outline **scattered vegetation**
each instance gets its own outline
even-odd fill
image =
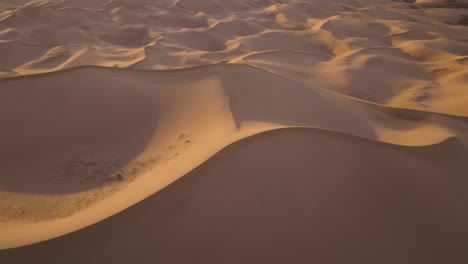
[[[192,143],[192,138],[188,135],[181,132],[177,137],[168,147],[171,151],[163,156],[155,155],[142,155],[133,160],[125,157],[116,157],[112,158],[100,157],[94,153],[84,150],[77,153],[66,160],[60,166],[60,172],[48,178],[51,180],[57,180],[71,182],[76,182],[81,190],[79,192],[67,195],[66,199],[58,197],[53,199],[48,200],[41,205],[39,209],[30,204],[30,200],[25,199],[24,201],[14,204],[11,199],[2,199],[2,195],[6,198],[5,194],[0,193],[0,221],[9,221],[13,219],[27,219],[37,222],[53,219],[67,217],[77,212],[82,209],[102,200],[124,188],[124,185],[134,180],[137,176],[153,168],[157,162],[165,163],[174,158],[182,154],[177,147],[182,146],[181,143]]]
[[[122,180],[125,178],[121,175],[123,174],[118,173],[116,176],[116,177],[118,180]]]

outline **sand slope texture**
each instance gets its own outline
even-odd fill
[[[411,264],[468,263],[468,1],[454,0],[121,0],[8,0],[0,2],[0,233],[0,263],[275,263],[388,263]]]

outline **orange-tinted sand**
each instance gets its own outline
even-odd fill
[[[392,1],[388,0],[232,0],[9,0],[0,2],[0,224],[0,263],[256,263],[341,263],[456,264],[468,261],[468,2],[459,0]]]

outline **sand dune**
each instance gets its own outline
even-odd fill
[[[41,0],[1,1],[0,7],[0,168],[0,259],[1,263],[27,263],[45,257],[44,263],[240,263],[322,262],[326,263],[460,263],[468,261],[466,245],[468,215],[466,210],[468,118],[467,96],[468,70],[468,2],[459,0],[342,0],[331,1],[267,0],[258,1],[194,0]]]
[[[1,258],[11,263],[26,263],[28,259],[47,257],[49,263],[126,263],[130,262],[211,263],[219,262],[228,263],[269,263],[302,262],[340,263],[359,259],[359,263],[455,263],[468,258],[465,243],[468,230],[465,224],[468,218],[465,208],[466,192],[460,183],[466,184],[467,166],[460,160],[456,162],[447,158],[467,154],[456,139],[429,146],[413,148],[385,144],[342,134],[311,129],[286,129],[266,133],[236,142],[175,183],[148,199],[108,219],[77,232],[49,241],[0,253]]]
[[[222,64],[170,71],[144,71],[89,67],[31,76],[0,79],[2,87],[2,123],[6,125],[0,137],[2,141],[4,168],[10,173],[3,177],[2,218],[5,231],[1,244],[29,243],[63,234],[97,221],[123,209],[153,193],[183,175],[227,145],[239,139],[259,132],[282,127],[309,127],[334,131],[398,145],[421,146],[436,144],[454,138],[465,143],[468,124],[466,118],[382,106],[354,99],[292,81],[250,66],[230,64]],[[61,229],[37,228],[52,224],[61,225]],[[84,215],[75,214],[84,209]],[[81,82],[69,83],[75,79]],[[25,233],[27,227],[33,230]]]
[[[467,110],[457,97],[465,95],[461,83],[447,83],[443,79],[455,74],[466,75],[466,66],[463,62],[468,54],[465,20],[468,14],[465,1],[329,1],[235,1],[172,1],[140,1],[24,1],[20,4],[7,1],[0,16],[1,50],[6,54],[14,48],[16,56],[2,62],[0,76],[12,76],[46,72],[84,65],[147,69],[169,69],[223,62],[248,63],[307,84],[314,84],[337,92],[375,102],[400,107],[459,115],[467,115]],[[266,51],[312,52],[310,53],[328,56],[328,60],[311,60],[303,67],[298,67],[304,59],[292,57],[286,61]],[[383,73],[386,78],[378,78]]]

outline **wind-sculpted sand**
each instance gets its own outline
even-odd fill
[[[78,0],[10,1],[0,2],[0,249],[0,263],[316,263],[463,263],[468,261],[468,193],[468,26],[468,3],[464,1],[395,1],[373,0],[327,1],[127,0]]]

